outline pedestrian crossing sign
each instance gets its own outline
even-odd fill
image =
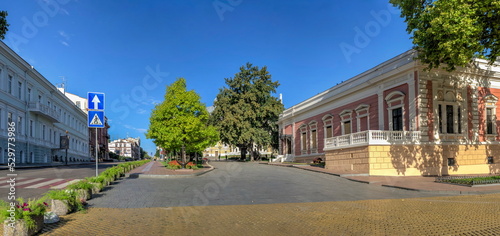
[[[105,124],[104,117],[104,111],[88,111],[88,127],[91,128],[104,128],[104,122]]]

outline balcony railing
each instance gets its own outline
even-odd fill
[[[389,131],[371,130],[356,133],[328,138],[325,139],[325,149],[332,149],[343,148],[351,146],[366,145],[382,145],[399,144],[406,143],[410,144],[419,143],[421,135],[421,131]]]
[[[49,108],[51,107],[45,105],[38,102],[30,102],[29,105],[29,111],[37,114],[41,115],[50,120],[54,123],[59,123],[60,121],[60,116],[56,111],[55,109]]]

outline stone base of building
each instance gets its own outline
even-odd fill
[[[366,173],[370,175],[393,176],[434,176],[457,175],[482,174],[500,174],[500,145],[495,144],[453,145],[441,144],[443,145],[428,144],[423,145],[413,145],[367,146],[347,148],[325,151],[325,155],[326,161],[325,168],[344,172],[361,173]]]

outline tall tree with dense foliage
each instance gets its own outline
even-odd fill
[[[0,11],[0,39],[4,40],[3,39],[5,38],[5,34],[7,33],[9,24],[7,22],[6,18],[8,14],[6,11]]]
[[[186,152],[199,152],[210,146],[215,144],[219,140],[218,133],[214,126],[208,125],[209,114],[205,106],[200,100],[200,96],[193,90],[187,91],[185,78],[180,78],[176,81],[167,87],[164,101],[156,106],[153,110],[150,119],[150,125],[145,137],[154,140],[155,145],[168,150],[181,150],[182,162],[186,163]]]
[[[407,29],[408,33],[412,34],[413,43],[418,52],[418,59],[427,64],[429,69],[443,67],[449,71],[455,70],[457,66],[467,66],[475,57],[483,58],[489,60],[492,64],[500,55],[500,1],[496,0],[389,0],[393,5],[401,9],[401,14],[407,24]]]
[[[221,88],[214,104],[214,110],[211,117],[212,122],[219,130],[222,142],[239,147],[242,161],[246,159],[246,152],[248,149],[255,151],[253,148],[272,146],[276,148],[278,141],[276,138],[278,134],[277,120],[284,109],[283,105],[279,99],[273,95],[280,84],[276,81],[272,81],[271,76],[264,65],[262,69],[247,62],[246,66],[242,66],[239,72],[235,74],[234,78],[226,78],[225,80],[227,87]],[[251,152],[252,161],[256,152]]]

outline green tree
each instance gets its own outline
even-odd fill
[[[412,36],[414,47],[418,52],[418,59],[427,64],[429,69],[443,67],[449,71],[455,70],[457,66],[465,66],[471,62],[476,57],[488,59],[492,64],[500,55],[500,1],[495,0],[389,0],[393,5],[401,9],[401,17],[405,18],[407,25],[407,32],[413,35]]]
[[[150,125],[145,137],[154,140],[155,145],[170,150],[181,150],[181,157],[183,162],[186,163],[186,152],[194,152],[201,151],[205,148],[214,144],[218,141],[218,134],[214,126],[208,125],[209,114],[204,104],[200,102],[200,97],[194,90],[186,91],[186,79],[180,78],[176,81],[167,87],[164,101],[153,109],[150,119]]]
[[[7,22],[6,18],[8,15],[7,11],[0,11],[0,39],[4,40],[3,39],[5,38],[5,34],[7,33],[9,24]]]
[[[246,66],[242,66],[239,72],[235,74],[234,78],[225,78],[226,87],[221,88],[214,104],[214,111],[212,112],[211,121],[219,130],[222,142],[236,146],[240,148],[242,161],[246,159],[246,152],[248,149],[252,150],[251,160],[254,160],[254,152],[253,148],[266,147],[270,145],[276,147],[278,143],[277,139],[278,133],[277,121],[281,113],[284,109],[283,105],[278,98],[273,96],[279,84],[277,81],[272,81],[271,76],[264,65],[262,69],[247,62]]]

